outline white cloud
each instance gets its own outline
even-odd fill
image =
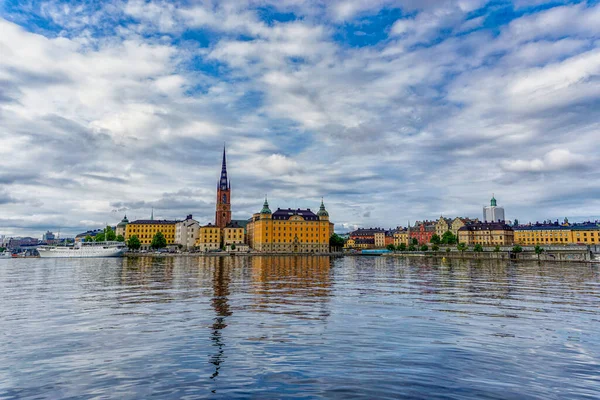
[[[501,164],[504,170],[514,172],[547,172],[562,171],[575,168],[581,168],[585,166],[584,158],[580,155],[571,153],[568,149],[554,149],[545,154],[542,159],[537,158],[532,160],[523,160],[505,161]]]

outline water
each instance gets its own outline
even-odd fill
[[[53,260],[49,259],[0,260],[0,399],[117,398],[278,398],[565,399],[595,399],[600,397],[600,275],[597,266],[581,264],[511,264],[498,262],[410,260],[376,257],[330,259],[323,257],[150,258],[132,259]]]

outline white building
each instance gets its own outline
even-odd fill
[[[483,218],[484,222],[492,222],[505,221],[505,217],[504,208],[497,206],[497,202],[494,195],[491,200],[490,205],[483,208]]]
[[[185,220],[178,222],[175,227],[175,244],[182,245],[182,249],[188,250],[193,249],[198,238],[199,228],[199,222],[194,220],[191,215],[188,215]]]

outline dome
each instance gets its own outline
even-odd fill
[[[323,198],[322,200],[319,211],[317,213],[318,216],[323,217],[328,217],[329,215],[325,208],[323,201]]]
[[[269,205],[266,197],[264,202],[263,207],[260,213],[263,214],[272,214],[271,209],[270,211]]]
[[[117,226],[119,227],[122,226],[126,226],[129,222],[126,216],[127,215],[125,215],[121,222],[119,222]]]

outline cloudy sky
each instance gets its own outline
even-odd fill
[[[47,229],[71,234],[118,221],[126,213],[129,218],[148,218],[153,206],[157,218],[181,218],[190,213],[201,222],[213,221],[222,147],[227,143],[234,218],[246,218],[260,209],[266,192],[272,207],[318,207],[322,195],[339,232],[355,226],[397,226],[416,219],[433,219],[442,215],[480,217],[493,192],[509,218],[525,221],[568,217],[577,220],[600,217],[600,5],[599,1],[371,0],[304,0],[162,1],[158,0],[68,1],[0,0],[0,235],[40,235]]]

